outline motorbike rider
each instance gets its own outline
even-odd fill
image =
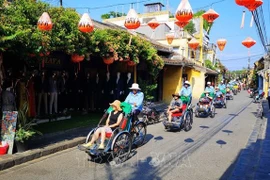
[[[181,111],[182,109],[183,102],[182,101],[180,98],[180,97],[179,93],[174,93],[176,94],[172,94],[173,98],[169,106],[167,112],[168,116],[168,120],[170,123],[172,119],[172,115],[173,113],[177,113]]]
[[[179,94],[181,97],[182,102],[185,104],[187,104],[191,102],[192,93],[192,89],[191,89],[189,81],[185,81],[184,84],[184,85],[181,89],[179,93]]]

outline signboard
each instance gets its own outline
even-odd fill
[[[1,130],[1,140],[7,142],[9,145],[8,154],[12,154],[13,150],[14,141],[16,129],[17,119],[18,115],[18,111],[3,111],[2,121]]]
[[[62,64],[62,60],[60,58],[56,57],[45,57],[43,58],[45,67],[52,68],[61,68]]]

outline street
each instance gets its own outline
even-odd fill
[[[246,92],[242,92],[229,101],[227,109],[217,109],[215,118],[195,118],[192,130],[188,132],[183,131],[177,132],[166,132],[163,127],[162,123],[151,125],[147,127],[147,143],[138,149],[134,149],[129,160],[122,164],[118,165],[111,163],[105,163],[101,164],[87,161],[88,157],[86,153],[79,151],[76,147],[20,165],[14,167],[0,172],[0,179],[17,180],[21,179],[30,180],[76,180],[113,179],[117,180],[125,179],[132,180],[155,179],[161,179],[172,180],[176,179],[195,180],[201,180],[226,179],[232,169],[232,165],[238,156],[240,151],[246,147],[249,137],[253,130],[256,120],[255,114],[257,105],[252,103]]]

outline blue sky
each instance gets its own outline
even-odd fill
[[[223,52],[221,53],[217,50],[217,55],[226,66],[231,70],[243,69],[243,67],[247,67],[248,49],[241,44],[244,39],[249,36],[256,40],[257,44],[253,46],[250,50],[251,58],[251,65],[265,53],[258,37],[256,29],[254,22],[252,27],[249,26],[251,19],[251,14],[248,10],[243,7],[236,5],[234,0],[225,0],[222,2],[217,3],[212,6],[214,10],[220,14],[220,16],[215,22],[210,34],[210,42],[216,43],[217,39],[222,38],[227,39],[227,44]],[[86,0],[63,0],[63,7],[89,7],[90,14],[91,18],[97,20],[101,20],[100,16],[105,13],[112,11],[116,11],[123,12],[127,13],[130,7],[130,3],[135,2],[140,2],[140,3],[134,5],[136,11],[142,13],[144,12],[144,6],[142,6],[147,2],[141,2],[143,0],[116,0],[112,1],[106,0],[99,0],[101,1],[93,0],[92,1]],[[193,10],[195,12],[201,9],[208,10],[213,2],[217,2],[221,0],[189,0]],[[270,5],[270,0],[264,0],[263,7],[264,11],[266,27],[270,27],[270,11],[269,13]],[[178,6],[181,0],[169,0],[169,9],[174,13]],[[245,26],[242,30],[240,27],[242,16],[242,11],[246,10]],[[162,2],[166,5],[168,0],[144,0],[148,2],[146,3],[155,2]],[[43,0],[49,2],[54,5],[59,5],[59,0]],[[81,13],[88,12],[87,8],[83,9],[81,8],[76,9]],[[106,6],[110,6],[110,4],[115,7],[103,7]],[[126,4],[124,5],[114,6],[118,4]],[[270,28],[267,28],[267,29],[269,33]]]

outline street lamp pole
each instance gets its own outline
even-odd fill
[[[62,8],[63,4],[63,0],[60,0],[60,5]]]

